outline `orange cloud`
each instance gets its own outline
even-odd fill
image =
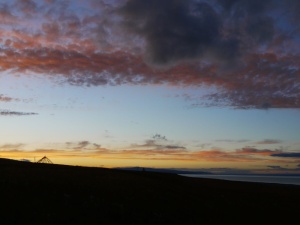
[[[237,163],[249,163],[258,162],[263,163],[270,162],[275,163],[292,161],[289,159],[284,160],[280,159],[279,161],[269,156],[282,153],[282,151],[272,150],[260,150],[252,148],[245,148],[232,151],[211,150],[193,151],[189,151],[185,149],[164,148],[162,147],[155,149],[132,149],[116,150],[104,148],[99,145],[95,145],[88,142],[79,142],[81,148],[75,147],[67,150],[47,149],[40,149],[33,151],[24,151],[19,150],[17,144],[15,149],[10,148],[4,151],[0,151],[0,155],[3,157],[13,157],[24,158],[28,157],[30,158],[45,155],[54,158],[90,158],[102,160],[103,159],[116,159],[120,160],[125,159],[131,160],[135,159],[144,160],[162,161],[166,160],[170,161],[197,162],[217,162],[224,163],[228,162]],[[67,146],[72,147],[68,143]]]

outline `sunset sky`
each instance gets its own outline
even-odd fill
[[[45,155],[55,163],[61,164],[106,167],[132,167],[185,168],[216,172],[300,173],[300,1],[295,0],[99,0],[0,0],[0,158],[36,161]]]

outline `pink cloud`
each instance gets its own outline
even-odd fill
[[[2,94],[0,94],[0,102],[8,102],[17,101],[20,99],[10,97]]]
[[[270,155],[282,152],[283,151],[275,150],[271,150],[265,149],[261,150],[254,148],[249,147],[245,147],[245,148],[240,149],[235,152],[238,154],[242,154],[253,155],[257,155],[270,156]]]
[[[272,7],[265,7],[263,2],[257,4],[259,17],[253,15],[253,11],[249,9],[249,5],[240,3],[238,8],[243,9],[247,16],[242,18],[237,18],[235,3],[229,8],[218,2],[209,2],[198,5],[193,1],[183,1],[178,4],[173,1],[168,1],[173,7],[160,1],[151,0],[151,5],[130,0],[107,3],[100,1],[75,2],[55,1],[18,1],[14,4],[7,2],[0,7],[0,20],[4,27],[0,29],[1,38],[0,70],[23,74],[30,72],[48,76],[73,85],[87,86],[132,84],[137,85],[151,85],[155,84],[172,86],[195,87],[205,86],[216,87],[216,92],[194,102],[193,106],[217,106],[249,109],[254,108],[264,109],[273,108],[300,108],[300,54],[295,46],[299,45],[299,33],[295,27],[295,21],[300,18],[291,10],[277,22],[270,17],[276,10],[283,11],[292,7],[296,8],[299,6],[286,2],[279,7],[275,1]],[[156,21],[158,17],[145,15],[160,13],[166,17],[160,25],[165,29],[159,30]],[[78,7],[87,7],[91,13],[78,12],[72,9],[73,4]],[[285,34],[282,30],[281,23],[289,23],[290,35]],[[220,15],[213,4],[217,4],[225,12]],[[140,25],[134,21],[144,21]],[[204,21],[210,21],[209,27]],[[191,13],[190,8],[196,10]]]

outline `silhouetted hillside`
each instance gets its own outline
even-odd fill
[[[114,170],[110,169],[80,167],[31,163],[0,159],[0,197],[1,201],[0,218],[0,225],[28,224],[32,225],[55,224],[73,225],[77,224],[86,225],[92,224],[99,225],[121,224],[140,225],[144,224],[163,225],[170,224],[174,225],[237,224],[292,224],[291,221],[298,219],[300,196],[300,186],[235,182],[184,177],[172,174]]]

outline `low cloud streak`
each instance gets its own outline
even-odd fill
[[[0,116],[25,116],[38,115],[38,113],[32,112],[22,112],[16,111],[4,110],[0,110]]]
[[[290,153],[292,152],[286,152],[288,153],[284,153],[272,154],[271,156],[277,157],[290,158],[300,158],[300,153],[298,152]]]

